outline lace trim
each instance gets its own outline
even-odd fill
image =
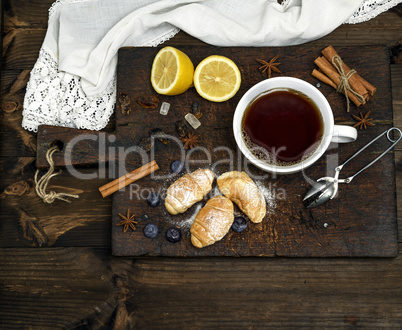
[[[172,30],[161,36],[152,40],[143,46],[150,47],[156,47],[161,44],[175,36],[180,30],[180,29],[175,27]]]
[[[107,87],[102,93],[92,96],[86,96],[81,87],[81,79],[77,77],[64,72],[59,72],[57,60],[49,50],[41,48],[38,59],[31,72],[24,100],[23,118],[22,125],[26,130],[37,132],[38,126],[43,124],[93,130],[101,130],[106,126],[114,110],[116,95],[116,81],[115,77],[110,81]]]
[[[367,21],[390,9],[398,4],[402,2],[401,0],[366,0],[360,7],[344,24],[355,24]]]
[[[402,0],[365,0],[358,9],[344,24],[355,24],[364,22],[369,20],[388,10],[402,2]],[[289,5],[294,0],[282,0],[281,5],[285,7]]]
[[[89,1],[91,0],[56,0],[50,7],[48,11],[49,13],[49,18],[58,8],[58,7],[64,4],[68,4],[78,2],[82,2]]]

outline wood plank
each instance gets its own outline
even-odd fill
[[[396,185],[397,207],[398,229],[398,242],[402,243],[402,201],[401,203],[402,197],[402,151],[398,150],[395,152],[396,174]]]
[[[391,71],[392,93],[392,101],[394,117],[394,123],[396,127],[402,128],[402,64],[392,64],[391,67]],[[402,150],[402,144],[396,145],[396,150]]]
[[[53,190],[57,192],[63,192],[80,195],[80,199],[72,200],[71,204],[56,200],[53,204],[46,204],[36,195],[33,178],[36,170],[33,157],[8,158],[0,157],[0,208],[2,212],[0,226],[0,247],[37,246],[102,246],[107,248],[110,244],[111,197],[103,199],[99,192],[98,187],[110,181],[109,179],[87,180],[76,178],[64,170],[62,174],[53,178],[50,182],[47,191]],[[88,175],[97,172],[97,169],[77,169],[81,174]],[[40,176],[45,173],[41,171]]]
[[[113,302],[113,272],[106,268],[111,265],[111,261],[104,263],[102,259],[108,256],[109,250],[71,249],[0,249],[0,258],[2,265],[0,272],[1,293],[0,304],[0,317],[2,325],[9,329],[33,328],[50,329],[69,327],[92,315],[100,321],[106,315],[110,316],[114,309]]]
[[[237,259],[217,258],[213,260],[207,259],[147,258],[134,260],[111,257],[108,249],[72,248],[19,249],[0,249],[2,264],[0,271],[0,316],[3,325],[9,329],[30,327],[43,328],[112,328],[117,325],[121,328],[151,329],[190,328],[274,328],[313,327],[317,328],[357,326],[363,328],[398,328],[402,322],[402,292],[399,275],[402,271],[402,256],[391,259],[316,259],[295,259],[279,258],[262,260],[258,258]]]
[[[41,28],[27,28],[25,29],[18,29],[13,32],[8,32],[13,34],[9,45],[5,54],[3,58],[3,68],[12,70],[19,69],[32,69],[32,68],[38,57],[40,48],[42,45],[46,32],[46,30]]]
[[[195,205],[185,213],[173,217],[162,207],[152,209],[145,203],[146,191],[158,191],[163,197],[167,188],[177,177],[171,176],[164,180],[143,179],[134,187],[139,187],[139,195],[128,189],[114,194],[113,205],[112,250],[115,255],[134,256],[144,255],[153,256],[379,256],[396,256],[397,228],[393,155],[391,153],[347,187],[340,187],[340,196],[323,207],[307,212],[301,201],[309,186],[302,174],[257,180],[261,187],[275,187],[286,192],[285,200],[268,198],[268,214],[260,227],[250,224],[247,232],[240,235],[231,232],[223,239],[212,246],[201,249],[194,248],[190,242],[189,228],[197,209]],[[313,47],[220,48],[208,46],[196,47],[180,47],[196,64],[209,55],[218,54],[231,57],[242,71],[242,84],[238,93],[230,100],[221,104],[213,104],[200,98],[193,89],[177,97],[159,96],[161,102],[166,101],[172,105],[168,116],[160,116],[156,111],[135,106],[137,97],[154,93],[149,81],[150,67],[158,49],[125,48],[120,50],[119,57],[117,87],[118,95],[123,92],[131,96],[133,111],[127,115],[122,114],[119,102],[116,108],[117,135],[116,145],[128,141],[126,148],[139,142],[152,129],[159,128],[168,134],[176,136],[174,123],[190,111],[193,102],[198,102],[203,110],[202,125],[195,133],[201,135],[200,146],[205,147],[211,156],[206,167],[227,158],[226,154],[213,152],[215,147],[224,146],[235,152],[236,148],[231,129],[233,112],[241,96],[252,86],[265,78],[258,70],[257,58],[269,58],[278,54],[284,75],[301,78],[313,84],[318,83],[310,74],[315,59],[322,49]],[[390,76],[387,50],[382,47],[338,47],[337,51],[350,66],[357,68],[362,76],[376,84],[378,92],[367,105],[373,112],[376,126],[366,131],[359,131],[359,137],[356,143],[339,146],[337,150],[332,150],[319,162],[304,172],[310,178],[323,177],[323,170],[327,167],[328,175],[334,175],[327,157],[335,156],[341,163],[375,137],[390,127],[392,120]],[[140,229],[147,224],[138,217],[146,213],[160,229],[161,234],[153,240],[147,239],[140,230],[125,234],[116,224],[121,220],[117,213],[124,213],[128,207],[136,214]],[[326,85],[320,87],[332,107],[336,123],[350,125],[354,123],[350,113],[345,112],[345,99]],[[169,163],[180,158],[180,147],[173,142],[167,145],[155,144],[154,156],[164,175],[169,174]],[[388,141],[384,139],[372,151],[356,161],[349,164],[344,175],[355,173],[370,159],[388,147]],[[184,237],[180,243],[172,245],[165,239],[164,234],[171,226],[177,226],[182,230]],[[235,153],[230,169],[244,170],[243,158]],[[229,166],[222,166],[214,170],[216,177],[228,170]],[[352,106],[352,112],[364,111],[365,106],[358,109]],[[132,80],[132,76],[145,83],[137,84]],[[205,160],[205,154],[192,157]],[[365,59],[359,58],[361,52],[365,53]],[[262,171],[251,171],[262,176]],[[373,76],[373,72],[382,72]]]
[[[36,134],[23,129],[21,125],[22,117],[23,102],[25,93],[26,85],[29,75],[26,70],[8,70],[2,71],[1,80],[1,91],[0,95],[1,101],[0,119],[1,117],[0,134],[0,148],[2,152],[2,156],[30,157],[35,155],[36,151]]]
[[[138,260],[135,265],[136,270],[135,279],[141,292],[141,296],[130,299],[126,305],[136,308],[135,319],[140,327],[172,327],[179,322],[182,327],[208,328],[216,326],[252,328],[289,327],[342,327],[356,325],[366,328],[373,327],[399,327],[402,317],[399,285],[393,287],[392,282],[398,283],[397,271],[401,269],[399,257],[395,259],[378,260],[356,259],[351,260],[341,259],[330,260],[324,259],[271,259],[261,262],[255,259],[219,259],[215,262],[205,259],[195,261],[178,259]],[[164,306],[163,315],[157,306],[151,300],[160,302]],[[384,317],[389,313],[393,313],[392,318]],[[191,315],[187,313],[187,307],[193,311]]]
[[[7,33],[12,29],[19,28],[33,28],[31,27],[46,29],[48,20],[48,10],[54,2],[54,0],[9,0],[4,2],[4,32]]]
[[[391,67],[392,94],[393,98],[393,102],[394,124],[397,127],[402,128],[402,64],[392,64]],[[396,146],[395,156],[396,174],[397,203],[398,225],[398,241],[402,243],[402,176],[402,145],[401,143]]]
[[[382,89],[380,87],[380,93],[373,102],[372,107],[377,107],[378,109],[376,112],[379,121],[376,121],[377,125],[380,125],[386,122],[387,118],[385,115],[387,111],[389,111],[389,102],[384,102],[387,97],[389,98],[389,84]],[[348,117],[338,102],[340,97],[333,90],[331,94],[334,99],[330,101],[335,105],[334,112],[335,112],[337,121],[344,123],[350,124]],[[124,134],[125,138],[120,138],[120,140],[128,142],[131,145],[138,143],[142,136],[137,137],[137,141],[132,140],[131,132],[136,128],[133,126],[130,127],[125,127],[123,130],[128,132]],[[152,114],[153,113],[147,110],[144,114],[138,117],[137,122],[140,124],[146,124],[148,120],[153,120]],[[368,142],[372,138],[365,132],[361,132],[361,136],[359,140],[363,145]],[[223,140],[217,136],[216,137],[214,132],[210,133],[214,136],[214,143],[211,145],[205,144],[205,146],[211,147],[217,143],[215,142],[222,140],[221,142],[224,143],[223,141],[228,141],[231,137],[224,137]],[[372,129],[373,136],[377,134],[383,130],[380,126],[376,126],[376,127]],[[209,117],[207,112],[204,117],[208,119],[207,125],[217,117],[212,114]],[[132,204],[132,202],[125,200],[118,204],[123,206],[125,205]],[[129,115],[131,116],[123,117],[119,116],[120,119],[124,119],[128,123],[133,115]],[[160,158],[162,159],[166,159],[173,153],[169,151],[166,155]],[[158,214],[153,216],[157,218],[166,218],[166,214],[162,215]],[[130,246],[129,243],[124,240],[122,244],[126,247]],[[121,82],[121,85],[126,86],[132,86],[132,84],[129,84]],[[396,221],[396,216],[391,216],[390,219],[392,221]],[[136,233],[137,237],[143,238],[141,233]],[[367,66],[370,65],[366,63],[363,66],[367,72]],[[360,165],[355,164],[353,168],[358,169]],[[222,120],[222,114],[226,113],[223,111],[219,111]],[[115,222],[119,220],[115,213]],[[297,74],[298,69],[294,72],[290,74]],[[376,57],[378,57],[378,53],[379,52],[375,51]],[[381,70],[386,72],[385,73],[388,78],[387,71],[387,70]],[[129,71],[124,73],[131,76]],[[145,127],[141,126],[141,130],[143,131]],[[355,207],[351,205],[351,209],[354,209]],[[168,131],[165,127],[161,127],[165,130]],[[350,148],[349,146],[345,146],[346,149]],[[370,243],[374,240],[369,239]],[[149,56],[145,56],[144,58],[149,58]],[[355,58],[355,56],[351,56],[351,58]],[[131,64],[126,66],[131,67]],[[374,135],[373,130],[376,132]],[[145,253],[144,251],[140,254]],[[325,91],[328,93],[330,91]],[[159,127],[161,125],[158,123]],[[139,244],[134,244],[137,246]],[[390,123],[390,120],[387,121]],[[123,122],[124,125],[126,122]],[[387,77],[386,81],[388,81]],[[128,92],[132,92],[131,90]],[[176,106],[173,108],[177,108]],[[361,49],[358,50],[361,51]],[[214,123],[211,124],[214,125]]]

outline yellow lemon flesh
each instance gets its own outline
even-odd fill
[[[226,57],[217,55],[212,55],[200,62],[195,71],[194,76],[194,86],[201,97],[214,102],[222,102],[227,100],[234,96],[240,87],[241,81],[241,75],[237,66],[233,61]]]
[[[151,72],[151,84],[157,93],[165,95],[177,95],[183,93],[193,85],[194,65],[186,54],[179,50],[173,47],[163,47],[157,54],[154,59]]]

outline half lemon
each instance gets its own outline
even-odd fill
[[[226,57],[218,55],[212,55],[200,62],[195,71],[194,76],[194,86],[201,97],[214,102],[222,102],[227,100],[234,96],[240,87],[241,81],[241,74],[236,64],[230,59]]]
[[[181,51],[173,47],[163,47],[157,54],[154,59],[151,72],[151,84],[157,93],[165,95],[177,95],[183,93],[193,85],[194,66],[189,57]]]

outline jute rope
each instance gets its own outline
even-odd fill
[[[36,171],[35,176],[35,184],[36,184],[35,188],[38,196],[42,198],[45,203],[53,203],[57,199],[70,203],[72,202],[65,197],[78,198],[80,197],[78,195],[63,193],[56,193],[55,191],[51,191],[48,193],[46,193],[46,189],[49,182],[51,178],[56,176],[60,174],[61,170],[55,173],[54,172],[55,169],[53,159],[53,154],[59,150],[57,146],[53,146],[48,150],[46,154],[46,158],[50,166],[49,171],[45,174],[38,180],[38,176],[39,170]]]
[[[366,102],[365,101],[364,96],[358,93],[352,89],[349,83],[349,80],[352,75],[356,73],[356,70],[352,69],[346,74],[345,73],[342,63],[342,61],[339,55],[334,55],[332,58],[332,63],[333,65],[337,70],[340,75],[340,81],[337,90],[338,93],[342,93],[345,95],[347,102],[347,112],[351,111],[350,110],[350,103],[349,98],[347,94],[347,91],[349,91],[356,96],[356,98],[362,103]]]

